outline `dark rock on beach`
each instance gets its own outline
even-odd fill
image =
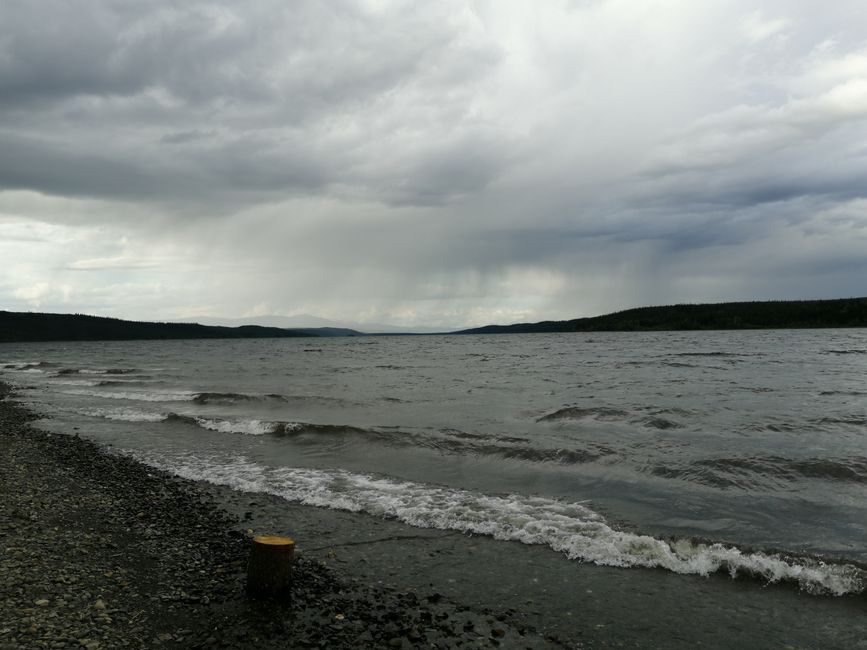
[[[565,647],[526,629],[456,604],[436,594],[418,594],[362,582],[300,552],[296,560],[291,594],[281,599],[251,600],[244,596],[245,570],[250,541],[240,522],[221,510],[198,484],[171,476],[109,451],[81,438],[43,432],[28,425],[34,416],[3,397],[9,391],[4,385],[0,391],[0,650],[44,648],[99,650],[118,648],[521,648]]]

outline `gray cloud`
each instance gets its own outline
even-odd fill
[[[0,282],[0,299],[14,305],[71,306],[131,316],[235,315],[250,311],[316,311],[332,317],[461,325],[492,320],[568,317],[652,302],[836,295],[857,290],[867,255],[867,148],[867,42],[860,32],[865,10],[854,0],[823,12],[806,0],[671,2],[627,6],[604,0],[535,7],[522,3],[301,2],[204,0],[139,3],[92,0],[80,3],[8,1],[0,4],[0,242],[9,275]],[[43,224],[38,237],[27,239],[27,224]]]
[[[499,172],[502,146],[474,129],[466,104],[473,86],[498,63],[496,45],[460,31],[442,8],[420,13],[408,6],[378,12],[350,3],[254,3],[241,11],[235,3],[201,2],[134,6],[123,3],[87,3],[83,10],[60,1],[43,6],[13,1],[0,10],[0,20],[7,28],[0,58],[0,103],[15,129],[6,135],[0,182],[7,188],[25,188],[49,193],[131,199],[194,198],[206,205],[211,194],[222,204],[236,191],[244,194],[236,203],[273,200],[273,192],[314,192],[334,185],[400,203],[440,202],[439,192],[456,195],[481,187]],[[443,140],[428,142],[427,131],[436,129]],[[400,167],[377,162],[394,158],[403,159]],[[65,175],[54,172],[73,163],[77,168]]]

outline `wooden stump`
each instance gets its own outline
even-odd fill
[[[253,597],[265,597],[279,595],[288,591],[291,581],[291,574],[295,543],[291,538],[279,536],[255,536],[252,541],[247,574],[247,594]]]

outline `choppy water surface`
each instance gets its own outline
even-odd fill
[[[396,518],[414,526],[453,529],[548,546],[576,560],[623,567],[647,566],[696,575],[721,570],[797,582],[810,593],[864,592],[867,530],[867,330],[807,331],[579,334],[30,344],[0,345],[0,377],[16,385],[23,401],[48,417],[43,427],[90,436],[178,474],[316,505]]]

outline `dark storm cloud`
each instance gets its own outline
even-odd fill
[[[496,139],[472,132],[465,102],[472,86],[497,63],[497,49],[482,39],[468,40],[444,11],[420,13],[408,7],[378,12],[350,3],[254,3],[241,9],[235,3],[203,2],[148,4],[89,2],[79,6],[64,2],[34,3],[13,1],[0,8],[5,39],[0,42],[0,107],[15,132],[2,134],[7,146],[0,149],[0,185],[73,196],[158,200],[193,199],[208,213],[210,197],[221,206],[273,200],[275,192],[311,192],[338,185],[349,193],[402,204],[437,203],[484,186],[501,171],[506,157]],[[429,141],[428,131],[437,130],[438,141]],[[400,158],[400,165],[379,163]]]
[[[825,295],[850,287],[867,249],[867,44],[862,31],[867,9],[853,0],[821,12],[808,0],[723,0],[626,3],[601,0],[536,5],[520,2],[259,1],[201,0],[43,2],[0,2],[0,247],[19,283],[14,300],[71,300],[78,290],[87,304],[129,304],[134,288],[179,312],[200,294],[199,313],[308,309],[378,309],[412,321],[442,310],[456,327],[481,320],[581,315],[640,302],[742,297],[788,295],[802,287]],[[44,246],[16,246],[22,219],[45,225]],[[111,269],[127,269],[123,288],[112,289]],[[164,279],[175,272],[190,280],[182,292]]]
[[[162,194],[176,192],[182,180],[160,171],[152,170],[128,160],[115,158],[85,149],[65,148],[39,141],[33,138],[19,137],[6,133],[0,133],[0,189],[31,189],[52,194],[67,196],[98,196],[116,198],[144,199]]]

